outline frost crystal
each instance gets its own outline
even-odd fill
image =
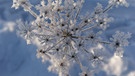
[[[123,56],[125,46],[128,46],[129,43],[128,40],[131,36],[131,34],[129,33],[118,32],[109,39],[111,40],[106,40],[103,34],[108,27],[109,27],[109,23],[112,22],[113,18],[108,15],[107,12],[115,6],[122,5],[127,6],[127,2],[124,0],[109,0],[109,4],[104,8],[101,3],[97,3],[97,5],[92,13],[86,13],[85,15],[81,15],[80,13],[82,8],[85,1],[86,0],[41,0],[40,3],[41,4],[33,5],[27,0],[13,0],[13,4],[12,7],[16,8],[17,10],[20,6],[24,8],[24,10],[28,12],[36,18],[32,21],[28,23],[28,22],[23,23],[20,19],[17,23],[19,28],[19,30],[18,34],[26,40],[28,44],[34,44],[34,40],[37,39],[40,44],[38,44],[37,48],[38,48],[36,56],[38,57],[36,58],[41,58],[43,63],[44,62],[49,61],[51,64],[48,69],[48,70],[56,73],[60,76],[69,76],[70,74],[70,70],[72,66],[78,64],[80,68],[82,71],[82,73],[80,73],[80,76],[92,76],[93,74],[91,67],[95,69],[105,62],[107,58],[107,56],[105,52],[109,52],[108,47],[109,46],[111,46],[115,52],[116,56]],[[36,11],[40,11],[38,13],[33,11],[38,10]]]

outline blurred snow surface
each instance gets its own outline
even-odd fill
[[[49,64],[49,63],[44,64],[44,63],[41,62],[41,60],[36,58],[36,47],[33,45],[27,45],[24,39],[20,38],[16,33],[16,26],[14,22],[18,19],[20,18],[24,20],[30,20],[34,18],[26,12],[25,11],[24,13],[22,9],[14,10],[15,9],[11,8],[12,2],[12,0],[0,0],[0,76],[58,76],[50,72],[48,72],[47,68]],[[95,76],[135,76],[135,29],[135,15],[134,17],[135,11],[135,0],[126,0],[131,4],[128,8],[122,7],[120,7],[116,9],[114,9],[109,12],[110,16],[113,16],[115,20],[114,21],[105,33],[106,37],[107,37],[111,36],[114,32],[118,30],[126,32],[130,32],[132,33],[132,37],[130,41],[130,45],[126,48],[125,49],[124,58],[120,59],[119,57],[115,57],[115,56],[111,58],[108,64],[104,65],[103,69],[99,74],[95,74]],[[103,0],[86,0],[86,2],[84,5],[83,12],[96,5],[96,2],[100,1],[99,2],[104,4],[105,6],[107,0],[101,1]],[[78,67],[75,66],[71,73],[72,73],[72,76],[78,76],[77,73],[80,70],[74,70]],[[36,3],[37,0],[30,0],[34,3]]]

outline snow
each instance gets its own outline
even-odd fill
[[[21,18],[24,20],[30,20],[34,18],[26,12],[23,12],[23,10],[21,8],[17,10],[11,8],[12,2],[12,0],[0,0],[0,76],[56,76],[54,73],[50,72],[49,73],[47,69],[49,64],[50,63],[44,64],[40,61],[42,60],[36,58],[36,47],[33,45],[27,45],[25,40],[18,36],[17,37],[16,30],[16,26],[14,22],[18,19]],[[108,28],[105,33],[107,38],[111,36],[114,32],[118,30],[126,32],[130,32],[132,33],[132,37],[130,41],[130,45],[126,48],[125,49],[124,58],[122,58],[122,60],[116,57],[111,58],[109,63],[103,67],[103,72],[100,72],[100,74],[95,74],[95,76],[135,76],[135,50],[134,52],[135,46],[135,30],[134,32],[135,26],[135,19],[134,15],[135,11],[134,12],[135,6],[135,1],[133,0],[126,0],[128,1],[130,5],[128,8],[122,7],[116,8],[110,11],[109,14],[114,17],[114,22],[111,23],[111,27]],[[105,7],[107,0],[103,1],[97,0],[86,0],[86,5],[85,3],[83,11],[82,13],[89,9],[90,8],[96,5],[96,2],[101,1],[99,2],[103,3]],[[79,70],[73,70],[73,75],[77,76],[76,72],[80,71]],[[32,2],[34,3],[37,1],[36,0]],[[78,68],[76,67],[74,67],[74,69]]]

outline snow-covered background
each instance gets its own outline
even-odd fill
[[[12,0],[0,0],[0,76],[57,76],[51,72],[49,72],[47,71],[48,63],[46,64],[42,63],[41,60],[37,59],[36,56],[36,47],[33,45],[27,45],[24,39],[23,39],[16,34],[16,26],[14,22],[18,19],[29,20],[33,19],[33,18],[29,13],[25,12],[21,9],[16,10],[12,8],[11,9],[12,4]],[[132,34],[132,38],[131,38],[129,46],[126,48],[125,47],[125,51],[123,59],[118,58],[120,57],[115,57],[111,58],[109,63],[108,64],[104,66],[103,71],[98,74],[94,75],[97,76],[135,76],[135,0],[126,0],[128,1],[130,5],[128,8],[124,7],[115,8],[110,11],[109,10],[109,15],[113,17],[114,17],[114,21],[111,23],[111,27],[108,28],[105,32],[106,37],[108,37],[115,33],[113,32],[118,30],[126,32],[131,32]],[[86,0],[86,4],[85,2],[82,12],[83,13],[87,11],[88,10],[92,10],[94,6],[95,7],[97,2],[99,2],[103,4],[104,6],[107,5],[107,1],[109,0]],[[73,76],[78,76],[76,72],[77,72],[77,70],[73,71]],[[31,3],[36,3],[37,0],[30,0],[33,2]],[[75,69],[78,67],[74,67]]]

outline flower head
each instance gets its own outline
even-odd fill
[[[16,9],[17,9],[21,6],[25,8],[23,9],[26,10],[26,11],[32,7],[32,6],[29,2],[28,0],[13,0],[13,4],[12,7]]]
[[[124,34],[126,33],[122,32],[117,31],[116,34],[113,35],[112,38],[109,39],[112,41],[112,46],[114,46],[116,48],[121,47],[128,46],[129,42],[128,41],[129,38],[131,38],[131,33]]]
[[[45,49],[38,49],[37,52],[36,56],[38,57],[36,58],[41,58],[43,63],[52,58],[50,57],[49,53],[46,52]]]
[[[51,62],[52,64],[53,65],[49,66],[48,70],[51,71],[52,71],[58,74],[65,73],[63,74],[68,74],[70,66],[70,64],[68,60],[66,60],[68,59],[64,57],[63,59],[59,59],[53,58]]]
[[[94,49],[91,51],[90,58],[89,59],[92,64],[93,68],[94,67],[100,66],[98,65],[104,62],[104,58],[103,53],[104,52],[103,49]]]
[[[83,66],[82,69],[82,73],[79,74],[79,76],[93,76],[93,71],[90,71],[88,68],[88,67]]]
[[[18,20],[17,23],[19,28],[18,33],[20,35],[25,39],[27,40],[27,44],[30,44],[31,43],[31,39],[32,39],[34,35],[33,28],[30,23],[29,25],[26,21],[26,23],[24,23],[20,20]]]
[[[115,48],[117,55],[122,55],[123,53],[123,49],[122,48],[126,46],[128,46],[129,42],[128,41],[129,38],[131,38],[131,33],[124,34],[126,33],[122,32],[117,31],[116,34],[113,35],[112,38],[109,39],[112,41],[111,46]]]
[[[114,4],[117,8],[119,5],[128,7],[129,5],[126,0],[109,0],[109,4]]]

